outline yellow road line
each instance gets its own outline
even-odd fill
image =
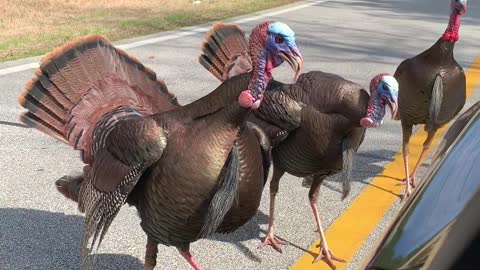
[[[348,263],[394,203],[399,197],[393,194],[402,194],[406,186],[400,185],[398,179],[404,179],[403,157],[401,151],[394,156],[394,160],[386,165],[383,172],[372,180],[371,185],[368,185],[354,200],[351,204],[333,223],[326,232],[326,237],[330,248],[336,256],[345,259]],[[474,62],[466,73],[466,84],[467,98],[469,98],[477,86],[480,81],[480,55],[478,55]],[[423,128],[419,128],[417,132],[411,137],[410,146],[410,168],[413,168],[415,161],[419,158],[423,143],[427,135]],[[312,265],[314,258],[308,251],[291,267],[291,270],[307,270],[312,269],[319,270],[323,269],[327,270],[331,269],[325,263],[321,262]],[[432,143],[433,150],[448,128],[448,125],[443,128],[439,129]],[[318,254],[319,250],[316,246],[320,243],[318,240],[308,249],[311,253]],[[337,269],[344,269],[347,264],[335,262]]]

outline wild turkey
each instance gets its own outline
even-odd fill
[[[334,269],[333,260],[344,261],[332,255],[328,248],[316,206],[320,185],[325,177],[334,174],[343,169],[344,185],[344,198],[350,189],[352,158],[363,140],[366,127],[379,127],[385,114],[385,106],[390,106],[393,117],[396,113],[398,84],[394,78],[387,74],[379,74],[372,79],[370,87],[370,95],[360,86],[337,75],[318,71],[314,71],[301,75],[295,84],[283,84],[273,80],[264,94],[264,99],[259,109],[249,116],[249,120],[261,126],[268,135],[272,143],[272,150],[274,170],[270,186],[270,218],[267,239],[259,246],[272,245],[279,253],[281,241],[274,236],[273,229],[275,196],[278,190],[279,180],[285,172],[301,177],[313,176],[314,180],[309,193],[309,197],[322,244],[323,255],[316,257],[325,261]],[[244,66],[235,66],[249,62],[245,60],[246,43],[244,35],[239,29],[231,32],[232,26],[216,26],[214,36],[223,36],[203,45],[200,63],[220,80],[224,80],[235,74],[248,71]],[[235,51],[234,57],[223,57],[225,52]]]
[[[145,269],[153,269],[156,264],[157,244],[174,245],[194,269],[201,269],[189,251],[190,243],[216,232],[232,232],[249,220],[257,211],[270,162],[269,142],[258,127],[245,123],[245,117],[259,105],[272,69],[282,63],[271,60],[279,54],[301,61],[295,42],[287,45],[274,37],[293,39],[292,30],[285,24],[278,22],[265,22],[253,29],[250,40],[253,72],[227,80],[207,96],[181,107],[162,81],[156,80],[156,74],[122,51],[113,47],[105,38],[98,36],[85,37],[59,48],[43,59],[34,79],[27,84],[26,90],[19,98],[20,104],[29,110],[20,116],[21,121],[80,150],[85,164],[84,175],[78,177],[66,176],[56,181],[57,189],[68,198],[78,202],[79,210],[86,213],[82,251],[82,266],[93,266],[87,256],[99,245],[120,208],[126,202],[136,207],[141,218],[141,226],[147,235]]]
[[[465,75],[461,66],[456,62],[453,52],[455,43],[458,39],[458,35],[460,24],[460,17],[467,11],[467,0],[452,0],[450,17],[447,29],[434,45],[417,56],[404,60],[398,67],[394,74],[399,84],[399,113],[396,119],[401,120],[403,139],[402,149],[404,161],[406,189],[402,200],[405,201],[411,194],[411,185],[415,186],[417,169],[425,153],[428,149],[437,130],[455,117],[464,106],[466,99],[466,88]],[[425,124],[424,130],[428,133],[419,158],[410,176],[408,161],[409,150],[408,146],[412,131],[412,127],[418,124]]]

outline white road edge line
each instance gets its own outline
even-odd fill
[[[143,40],[125,44],[115,46],[119,48],[124,50],[138,47],[150,44],[192,35],[199,33],[206,32],[211,28],[208,27],[199,27],[192,30],[182,32],[159,37]],[[311,1],[311,2],[296,6],[255,16],[250,17],[233,21],[231,23],[235,24],[239,24],[256,20],[263,18],[277,15],[305,8],[320,3],[327,2],[331,0],[318,0],[316,1]],[[39,66],[38,62],[33,62],[35,63],[31,63],[0,69],[0,76],[18,72],[36,68]]]

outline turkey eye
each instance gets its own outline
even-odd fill
[[[284,41],[283,37],[279,36],[276,36],[275,38],[275,42],[278,43],[282,43]]]
[[[383,84],[383,88],[384,90],[388,90],[388,86],[385,84]]]

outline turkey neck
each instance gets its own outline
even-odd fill
[[[230,105],[236,103],[238,104],[237,100],[242,90],[246,89],[250,80],[251,74],[241,74],[243,75],[236,76],[227,80],[218,86],[215,90],[195,101],[175,110],[175,112],[169,111],[175,114],[180,114],[192,119],[200,118],[220,111]]]
[[[264,23],[258,30],[257,32],[251,34],[249,38],[249,49],[248,53],[252,61],[252,68],[250,81],[247,89],[251,90],[252,96],[258,98],[262,96],[269,82],[272,78],[271,71],[273,69],[272,60],[267,52],[266,39],[264,38],[268,35],[267,33],[268,23]]]
[[[448,24],[447,28],[444,33],[444,35],[447,34],[454,35],[457,37],[459,36],[460,20],[460,18],[461,16],[457,10],[452,10],[450,15]]]
[[[247,89],[251,90],[253,96],[258,98],[262,96],[268,84],[272,77],[271,72],[272,61],[269,62],[268,55],[264,49],[252,49],[252,55],[253,65],[252,72],[236,76],[225,81],[216,89],[207,95],[183,107],[179,112],[191,119],[197,119],[207,117],[212,114],[220,113],[225,114],[234,124],[239,124],[246,119],[246,117],[251,110],[240,106],[238,102],[238,98],[241,92]]]
[[[377,91],[376,90],[371,93],[371,95],[368,104],[367,110],[366,117],[370,117],[374,122],[381,122],[385,115],[385,106]]]
[[[450,16],[448,25],[445,31],[443,36],[438,39],[436,43],[422,54],[423,57],[427,58],[430,63],[441,66],[450,64],[454,59],[453,53],[455,44],[456,41],[450,39],[445,41],[444,36],[447,34],[454,34],[458,36],[460,25],[460,19],[461,15],[457,11],[453,10]]]
[[[272,61],[269,61],[267,54],[264,48],[255,53],[252,53],[252,59],[255,59],[253,65],[252,72],[252,76],[247,89],[250,89],[254,97],[258,97],[262,96],[269,82],[272,78],[271,72],[272,66]]]

